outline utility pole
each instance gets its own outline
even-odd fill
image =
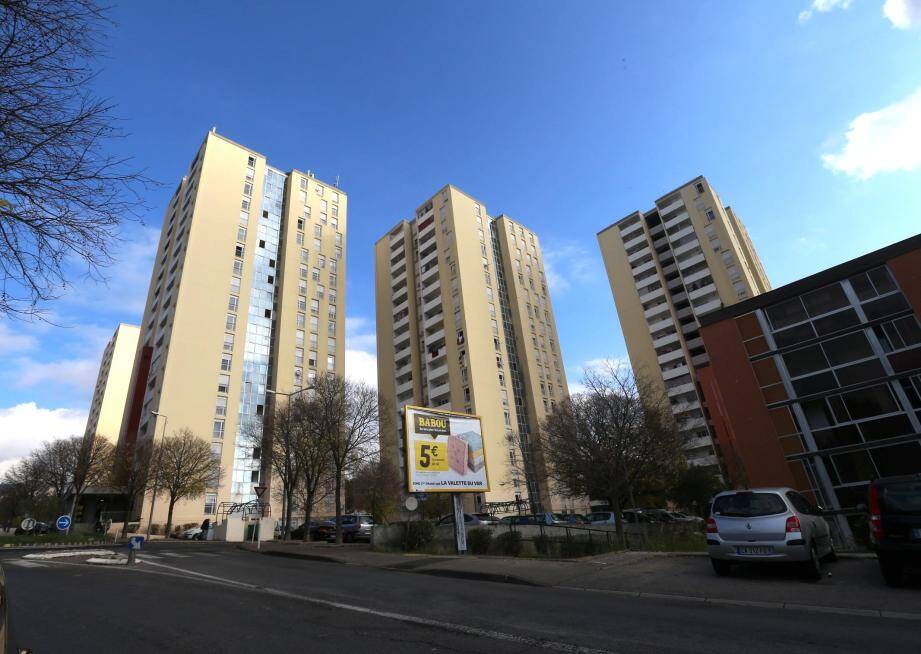
[[[151,525],[154,509],[159,488],[159,469],[161,454],[159,450],[157,452],[157,459],[153,466],[155,471],[153,492],[146,531],[146,540],[150,540]],[[168,421],[168,416],[155,411],[150,412],[159,419],[160,417],[164,417],[164,425],[161,440],[165,439]],[[156,429],[154,432],[153,443],[155,447]],[[170,536],[167,533],[167,538]]]

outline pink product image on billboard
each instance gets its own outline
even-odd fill
[[[481,492],[489,490],[482,427],[479,417],[466,414],[407,406],[405,415],[407,490],[411,492]]]

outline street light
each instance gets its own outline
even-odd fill
[[[159,470],[161,451],[157,450],[157,460],[155,464],[155,473],[153,492],[149,513],[148,522],[146,530],[146,541],[150,539],[151,526],[153,513],[158,492]],[[165,439],[168,421],[168,416],[156,411],[150,413],[158,418],[164,417],[164,424],[161,441]],[[156,429],[154,429],[154,435],[151,443],[155,446]]]

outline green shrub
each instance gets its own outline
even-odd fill
[[[473,554],[478,555],[485,554],[488,552],[493,536],[492,531],[488,529],[480,528],[469,529],[467,536],[467,543],[469,551]]]
[[[150,525],[150,531],[151,535],[159,535],[163,533],[163,526],[159,524],[154,523]]]
[[[522,541],[521,534],[517,531],[504,532],[499,535],[493,540],[497,551],[501,554],[508,556],[519,556],[522,550]]]
[[[540,556],[552,557],[559,552],[559,546],[554,538],[545,534],[541,534],[534,538],[534,544],[537,554]]]
[[[417,550],[424,547],[433,541],[435,533],[434,525],[428,521],[411,521],[405,523],[405,544],[408,551]]]

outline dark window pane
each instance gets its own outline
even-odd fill
[[[868,484],[864,485],[852,486],[835,489],[839,504],[843,508],[850,508],[855,507],[860,503],[867,504]],[[861,526],[864,532],[867,530],[866,523],[863,523]]]
[[[837,309],[847,306],[849,303],[845,294],[839,283],[836,283],[820,289],[803,295],[802,299],[807,311],[810,316],[815,316],[825,314]]]
[[[807,315],[800,299],[798,297],[768,308],[765,310],[774,330],[781,329],[806,319]]]
[[[821,349],[818,345],[808,347],[799,349],[782,355],[783,358],[791,377],[796,377],[830,367]]]
[[[814,320],[813,324],[817,333],[823,335],[842,330],[860,323],[860,319],[854,309],[851,308]]]
[[[815,333],[810,323],[803,324],[774,333],[775,344],[779,347],[786,347],[815,337]]]
[[[868,272],[869,277],[879,294],[884,294],[896,290],[896,285],[886,267],[881,267]]]
[[[857,420],[897,411],[898,406],[888,385],[885,384],[843,394],[842,397],[849,412],[853,419]]]
[[[824,463],[826,469],[830,478],[832,484],[837,485],[841,483],[840,479],[838,477],[836,470],[833,465],[830,456],[823,456],[821,458]]]
[[[867,452],[864,450],[835,455],[831,457],[833,459],[842,483],[850,483],[876,479],[876,471],[870,458]]]
[[[901,379],[900,383],[908,398],[912,407],[915,408],[921,408],[921,393],[915,386],[910,379]],[[921,388],[921,383],[919,383],[919,388]]]
[[[878,467],[880,476],[891,476],[909,474],[921,472],[921,446],[916,442],[912,442],[883,448],[878,448],[871,450],[872,456]]]
[[[860,430],[866,440],[879,440],[909,434],[913,432],[911,423],[907,416],[903,414],[860,423]]]
[[[858,429],[855,425],[846,425],[829,429],[813,431],[813,436],[815,440],[817,448],[824,449],[855,444],[861,442],[860,435]]]
[[[888,353],[896,349],[901,349],[900,337],[898,333],[893,331],[890,324],[879,324],[873,326],[873,330],[884,352]]]
[[[835,420],[824,399],[800,403],[803,410],[808,424],[811,429],[820,429],[835,424]]]
[[[887,316],[904,310],[908,308],[907,302],[901,294],[895,294],[865,303],[863,307],[868,319],[872,320]]]
[[[878,359],[873,359],[842,368],[836,369],[835,372],[841,386],[846,386],[881,378],[887,376],[882,365]]]
[[[836,379],[832,372],[828,371],[823,373],[795,380],[792,383],[797,396],[804,396],[829,390],[834,389],[838,387]]]
[[[907,316],[893,322],[906,346],[911,346],[921,344],[921,324],[915,316]]]
[[[875,297],[877,294],[865,273],[861,273],[850,278],[850,282],[859,299],[862,301]]]
[[[827,399],[838,422],[848,422],[850,419],[843,402],[840,396],[829,396]]]
[[[859,331],[848,335],[823,342],[822,347],[829,361],[833,366],[840,365],[868,357],[873,355],[869,342],[863,331]]]

